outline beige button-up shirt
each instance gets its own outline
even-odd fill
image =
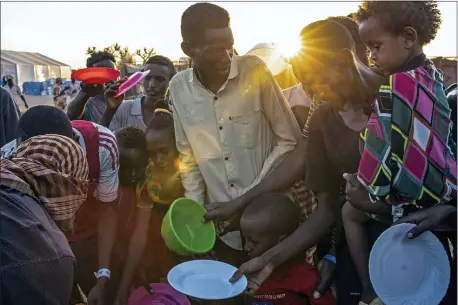
[[[186,196],[202,203],[207,199],[211,202],[229,201],[240,196],[257,184],[271,172],[289,151],[293,150],[300,136],[300,129],[281,90],[263,61],[255,56],[233,56],[228,80],[216,94],[203,87],[191,69],[178,73],[170,82],[170,101],[174,117],[177,148],[181,156],[180,172]],[[222,240],[235,249],[241,249],[240,233],[223,235]]]

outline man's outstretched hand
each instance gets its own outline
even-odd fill
[[[117,93],[121,84],[125,82],[127,79],[127,77],[124,77],[113,84],[107,88],[104,94],[106,102],[107,102],[107,107],[113,109],[117,109],[123,101],[124,99],[124,94],[119,95],[121,96],[115,97]]]
[[[262,256],[249,260],[245,263],[238,269],[230,280],[231,283],[236,283],[244,274],[248,280],[248,285],[245,294],[251,296],[255,296],[256,292],[269,277],[274,270],[274,266],[267,262]]]
[[[419,236],[424,232],[429,230],[433,230],[445,224],[446,220],[452,213],[456,213],[457,209],[451,205],[445,204],[438,204],[438,205],[415,212],[407,216],[400,219],[392,225],[396,225],[402,223],[408,223],[417,224],[407,234],[407,238],[411,239],[415,238]]]
[[[231,201],[225,202],[218,202],[206,204],[203,206],[207,210],[207,214],[203,217],[205,222],[212,221],[222,221],[231,220],[243,207],[241,202],[237,199]]]

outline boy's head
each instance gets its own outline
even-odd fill
[[[435,38],[441,23],[441,14],[435,1],[364,1],[359,7],[358,11],[355,16],[359,22],[359,31],[361,38],[370,50],[371,58],[375,65],[387,73],[391,74],[397,72],[406,61],[422,52],[422,47],[430,42]]]
[[[144,71],[150,71],[143,81],[143,85],[146,95],[154,100],[163,99],[165,95],[171,79],[175,74],[175,68],[173,62],[169,58],[159,55],[155,55],[148,59],[144,67]]]
[[[181,31],[183,41],[181,45],[183,52],[192,59],[193,63],[201,73],[205,74],[207,78],[217,80],[226,79],[229,73],[233,54],[233,48],[234,40],[230,24],[230,18],[228,12],[224,9],[214,4],[202,2],[191,5],[183,14],[181,21]]]
[[[98,67],[115,69],[116,58],[112,54],[105,51],[102,51],[91,54],[86,63],[87,68]],[[110,85],[114,83],[114,81],[110,81],[103,86],[101,85],[88,85],[84,83],[80,83],[82,87],[85,92],[90,92],[90,96],[96,96],[103,97],[105,89],[105,87]]]
[[[291,199],[282,194],[266,194],[255,199],[245,210],[240,221],[240,225],[242,233],[246,240],[245,247],[245,251],[252,257],[258,257],[278,243],[282,237],[291,234],[297,228],[299,221],[299,212],[298,208]]]
[[[136,185],[139,181],[143,179],[146,166],[148,162],[148,157],[146,149],[146,143],[145,134],[142,130],[132,127],[126,127],[116,131],[116,137],[119,151],[120,159],[119,179],[122,184],[132,185]]]
[[[87,60],[86,66],[89,68],[90,67],[103,67],[115,69],[115,63],[116,61],[113,55],[107,52],[103,51],[100,52],[97,52],[90,55],[90,56]]]
[[[17,143],[18,145],[32,137],[41,135],[54,134],[65,136],[70,138],[74,138],[71,122],[67,115],[63,111],[56,107],[43,105],[39,105],[31,108],[22,115],[17,126]]]
[[[173,166],[178,156],[178,152],[176,148],[174,130],[173,114],[168,110],[165,102],[162,100],[155,103],[155,112],[148,124],[146,134],[147,150],[150,158],[154,163],[156,167],[164,169],[173,169]]]

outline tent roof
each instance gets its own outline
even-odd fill
[[[17,64],[28,64],[37,65],[60,66],[70,66],[56,60],[50,58],[39,53],[26,52],[22,52],[6,50],[1,50],[0,54],[0,58],[4,59]]]

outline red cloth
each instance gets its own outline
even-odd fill
[[[273,273],[258,290],[256,295],[253,300],[253,304],[262,305],[335,305],[335,299],[328,290],[320,299],[313,299],[313,292],[319,282],[319,273],[315,267],[301,259],[283,265],[276,269]]]
[[[100,171],[99,148],[99,133],[95,126],[91,122],[74,120],[76,121],[72,121],[72,127],[78,130],[84,138],[86,152],[86,156],[89,167],[89,186],[87,199],[83,204],[76,214],[73,234],[67,237],[70,242],[80,241],[85,240],[96,235],[98,230],[98,224],[100,216],[102,212],[102,206],[98,200],[94,198],[94,192],[98,184]]]

